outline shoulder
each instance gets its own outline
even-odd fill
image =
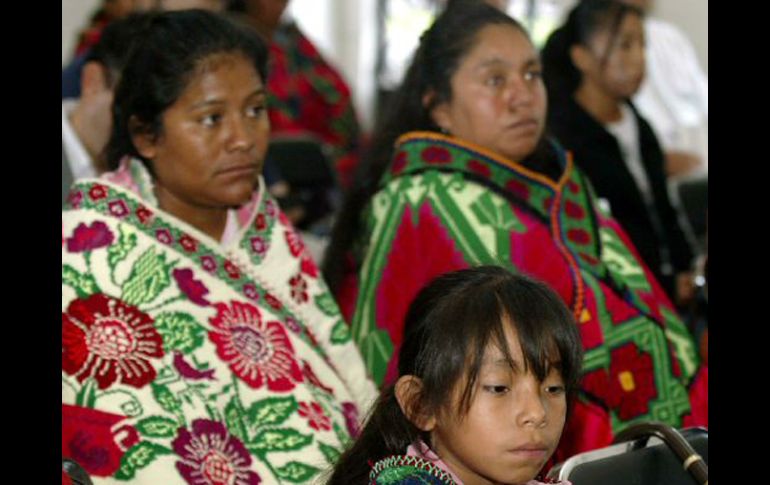
[[[430,484],[435,485],[458,485],[447,472],[441,469],[429,461],[417,456],[395,455],[378,461],[373,466],[370,475],[370,483],[380,485]]]

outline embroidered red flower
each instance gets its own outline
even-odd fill
[[[290,316],[287,316],[285,320],[285,324],[291,331],[295,333],[299,333],[302,332],[302,327],[300,326],[295,318]]]
[[[222,423],[205,419],[197,419],[192,422],[191,431],[186,428],[180,428],[179,433],[172,443],[172,447],[180,458],[176,463],[176,468],[188,484],[201,485],[256,485],[262,482],[259,475],[251,470],[252,457],[243,443],[229,432]]]
[[[657,391],[655,387],[653,362],[650,354],[640,351],[634,343],[628,343],[611,351],[611,360],[609,372],[609,404],[611,408],[617,409],[619,418],[625,421],[647,413],[649,408],[649,402],[657,396]]]
[[[190,236],[184,233],[179,239],[180,244],[186,252],[191,253],[197,251],[198,243],[195,239]]]
[[[589,233],[583,229],[576,228],[574,229],[570,229],[567,233],[567,238],[571,241],[577,244],[581,245],[585,245],[591,242],[591,237]]]
[[[107,194],[107,189],[104,185],[98,184],[94,184],[89,190],[89,196],[93,201],[97,201],[106,198]]]
[[[139,442],[139,436],[135,428],[127,424],[117,425],[126,417],[90,408],[62,404],[62,455],[76,461],[90,476],[107,477],[113,475],[119,468],[125,451]]]
[[[304,303],[308,301],[307,284],[300,273],[290,278],[289,283],[291,290],[291,297],[298,303]]]
[[[183,269],[174,269],[172,275],[180,290],[194,303],[200,306],[207,306],[211,304],[204,296],[209,293],[209,291],[202,282],[194,278],[192,269],[185,268]]]
[[[586,212],[581,206],[574,202],[568,200],[565,204],[565,211],[568,216],[576,219],[581,220],[585,218]]]
[[[391,170],[392,174],[397,175],[403,171],[407,164],[407,155],[405,151],[399,151],[394,158],[391,166]]]
[[[333,389],[323,384],[318,378],[308,363],[308,362],[303,360],[302,372],[306,380],[316,387],[326,392],[331,395],[335,395]]]
[[[108,246],[114,242],[114,235],[105,223],[100,221],[96,221],[89,225],[82,223],[77,225],[71,237],[67,238],[67,250],[74,253],[85,252]]]
[[[137,388],[141,388],[156,378],[156,372],[150,360],[163,357],[162,339],[154,326],[152,318],[135,307],[103,294],[95,294],[88,297],[75,300],[68,306],[67,313],[62,313],[62,370],[69,375],[75,376],[81,383],[90,376],[96,380],[100,389],[105,389],[116,382]]]
[[[265,295],[265,301],[275,310],[281,310],[283,306],[281,302],[271,294],[269,294],[269,293]]]
[[[422,159],[427,163],[432,164],[445,164],[451,162],[451,156],[450,152],[446,149],[442,147],[434,146],[430,146],[421,151],[421,155]]]
[[[127,206],[125,202],[121,199],[116,199],[118,200],[113,200],[108,203],[108,207],[110,214],[114,216],[119,218],[123,218],[128,215],[129,211]]]
[[[251,248],[258,256],[262,257],[267,251],[267,245],[265,241],[262,237],[257,236],[251,238]]]
[[[83,197],[83,192],[80,190],[78,190],[74,192],[69,193],[68,200],[71,206],[76,209],[79,208],[84,196]]]
[[[255,223],[255,228],[259,231],[263,231],[267,226],[266,219],[264,215],[265,214],[259,214],[256,216]]]
[[[304,243],[300,237],[296,232],[292,231],[284,231],[284,236],[290,251],[291,255],[296,258],[300,256],[304,252],[305,248]]]
[[[258,309],[250,304],[234,301],[229,306],[224,303],[216,303],[217,315],[209,319],[215,330],[209,332],[209,337],[216,346],[218,355],[229,365],[233,372],[251,387],[259,388],[266,384],[269,390],[279,392],[291,391],[303,378],[302,372],[295,358],[293,347],[281,323],[276,321],[264,322]]]
[[[467,164],[467,168],[471,171],[485,178],[490,178],[492,174],[491,169],[487,165],[482,162],[478,160],[472,159]]]
[[[530,194],[530,190],[528,186],[524,183],[516,179],[511,179],[505,185],[508,190],[521,199],[525,201],[529,199]]]
[[[139,205],[136,210],[135,213],[138,218],[142,224],[146,224],[154,215],[152,211],[147,208],[143,205]]]
[[[300,268],[303,273],[313,278],[318,278],[318,269],[315,263],[307,250],[301,257],[300,264]]]
[[[332,429],[331,423],[331,419],[325,415],[323,408],[317,402],[300,402],[299,405],[298,414],[307,419],[311,428],[319,431]]]
[[[236,265],[231,262],[232,261],[226,260],[225,260],[224,264],[224,268],[229,277],[233,279],[238,279],[240,276],[240,272]]]

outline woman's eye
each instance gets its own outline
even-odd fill
[[[542,78],[542,71],[540,70],[530,70],[526,72],[524,76],[525,80],[530,81],[537,80],[541,78]]]
[[[256,106],[249,107],[247,110],[247,115],[254,118],[258,117],[265,111],[265,107],[261,105],[254,105]]]
[[[204,126],[211,127],[215,126],[221,119],[221,115],[217,114],[211,114],[204,116],[201,120],[201,122]]]
[[[494,87],[498,87],[504,85],[505,81],[504,77],[500,75],[494,75],[487,78],[486,77],[485,83],[487,86]]]
[[[484,390],[493,394],[497,395],[501,395],[506,393],[510,390],[508,386],[500,385],[485,385]]]

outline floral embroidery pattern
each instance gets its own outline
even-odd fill
[[[229,305],[216,302],[217,314],[209,320],[216,330],[209,333],[209,337],[216,346],[218,355],[227,363],[236,375],[253,388],[259,388],[266,384],[271,391],[284,392],[292,389],[304,379],[301,370],[296,361],[292,345],[281,324],[276,321],[264,322],[258,309],[250,304],[234,301]]]
[[[198,419],[192,422],[192,431],[182,427],[172,445],[174,450],[180,458],[176,463],[176,468],[188,483],[192,485],[255,485],[261,483],[261,477],[250,469],[252,459],[247,449],[241,441],[228,433],[224,425],[218,422],[204,419]]]
[[[95,379],[100,389],[105,389],[116,382],[139,388],[144,386],[155,379],[156,372],[151,363],[151,359],[164,356],[161,337],[154,327],[152,318],[138,309],[119,300],[103,294],[95,294],[83,299],[74,300],[62,316],[62,369],[65,373],[75,376],[81,383],[90,376]]]
[[[66,240],[67,250],[74,253],[89,251],[108,246],[114,242],[114,236],[105,223],[100,221],[96,221],[89,225],[82,223],[78,224],[73,232],[72,236]]]
[[[193,277],[193,271],[187,267],[183,269],[177,269],[173,270],[172,275],[180,290],[194,303],[200,306],[207,306],[211,303],[204,297],[209,291],[202,282]]]
[[[318,403],[314,402],[308,403],[304,402],[300,402],[298,412],[299,415],[307,419],[311,428],[319,431],[332,429],[331,424],[331,420],[325,414],[322,407]]]
[[[289,283],[291,290],[291,297],[298,303],[304,303],[308,301],[307,284],[300,273],[290,278]]]

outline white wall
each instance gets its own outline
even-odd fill
[[[706,73],[708,73],[708,0],[655,0],[652,15],[658,18],[669,21],[681,28],[694,44],[700,63]]]
[[[62,67],[70,60],[76,44],[76,36],[85,26],[92,13],[96,10],[101,0],[62,0]]]

